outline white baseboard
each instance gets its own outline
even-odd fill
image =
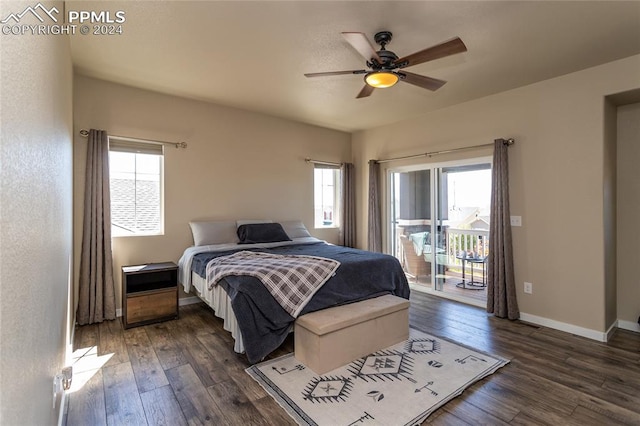
[[[640,333],[640,324],[631,321],[617,320],[610,326],[606,332],[602,332],[573,325],[521,312],[519,318],[523,321],[562,331],[602,342],[608,342],[617,328]]]
[[[607,333],[585,328],[570,324],[534,315],[521,312],[520,315],[520,320],[534,324],[543,326],[587,338],[603,342],[607,341]]]
[[[618,328],[626,330],[640,333],[640,325],[636,322],[622,320],[618,320],[617,322],[617,326]]]
[[[196,296],[190,296],[192,297],[180,298],[178,301],[179,306],[194,304],[201,302],[201,299]],[[122,309],[116,309],[116,316],[121,318],[122,314]]]

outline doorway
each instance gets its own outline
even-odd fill
[[[491,158],[480,158],[467,161],[434,165],[423,165],[390,170],[388,175],[390,208],[389,238],[390,252],[399,259],[411,285],[414,289],[482,306],[486,303],[486,260],[489,249],[489,229],[491,182]]]

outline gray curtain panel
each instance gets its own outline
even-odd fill
[[[381,214],[380,199],[380,164],[375,160],[369,160],[369,194],[368,217],[368,250],[374,252],[382,252]]]
[[[356,247],[356,218],[355,205],[356,201],[355,194],[355,178],[354,165],[351,163],[346,163],[342,165],[342,199],[341,206],[342,210],[341,217],[342,224],[341,229],[341,245],[348,247]]]
[[[107,132],[100,130],[90,129],[88,139],[85,188],[84,215],[79,284],[79,298],[76,317],[78,324],[82,325],[96,323],[116,318],[116,311],[111,244],[111,236],[109,174],[109,150]]]
[[[487,312],[492,313],[498,317],[512,319],[519,319],[519,310],[516,295],[513,261],[512,238],[510,219],[509,196],[508,161],[508,147],[504,139],[495,140],[493,161],[490,224],[490,233],[489,237],[490,247],[488,258],[488,281]]]

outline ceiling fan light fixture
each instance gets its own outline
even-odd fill
[[[364,79],[367,84],[375,88],[386,88],[390,87],[394,85],[398,82],[399,78],[397,74],[389,71],[375,71],[367,74]]]

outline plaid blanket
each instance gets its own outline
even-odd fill
[[[212,259],[206,266],[206,277],[209,288],[213,288],[224,277],[232,275],[248,275],[258,278],[265,286],[275,299],[292,317],[296,318],[317,291],[333,275],[341,263],[335,260],[321,257],[302,255],[279,255],[259,252],[241,251],[233,254]]]

